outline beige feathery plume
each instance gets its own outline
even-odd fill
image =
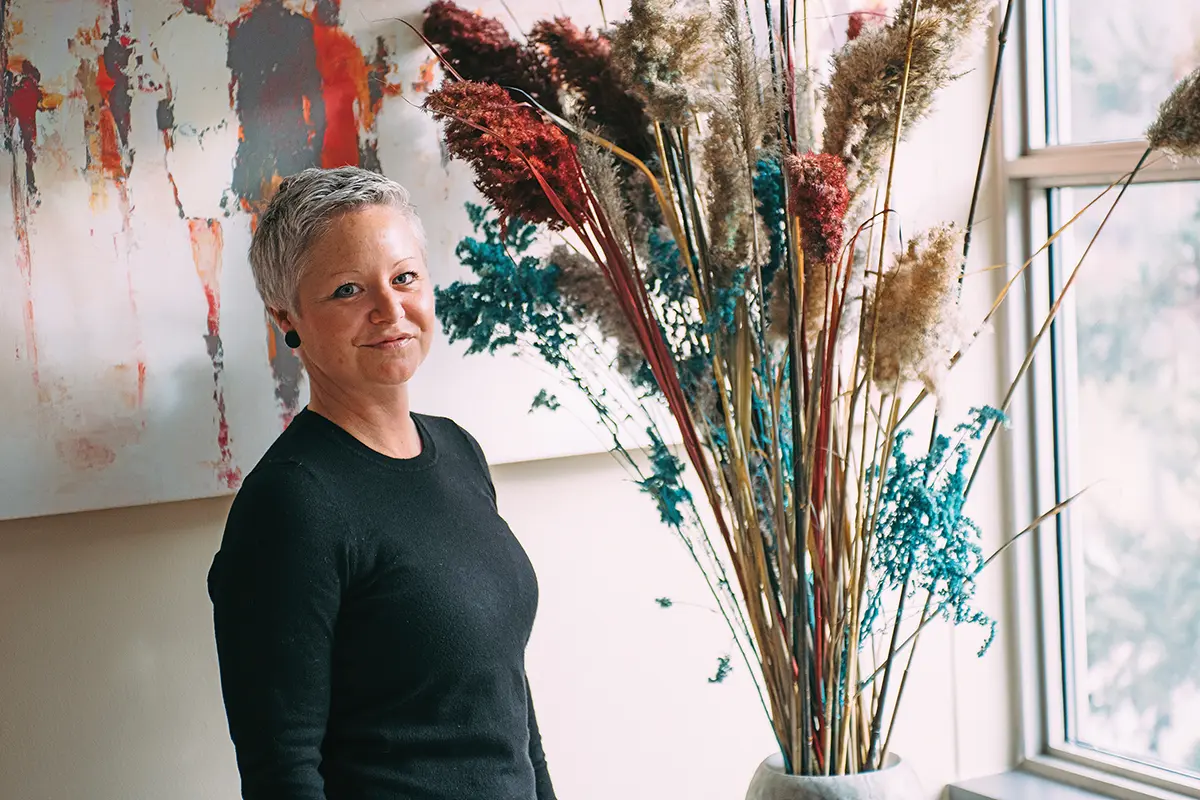
[[[654,120],[667,125],[683,127],[689,124],[695,107],[702,102],[704,93],[699,84],[699,77],[717,61],[712,19],[706,8],[688,14],[676,9],[677,3],[667,0],[632,0],[627,21],[615,24],[611,38],[613,63],[646,105],[647,111]]]
[[[548,260],[559,269],[557,287],[565,303],[578,310],[583,320],[594,325],[601,335],[617,347],[617,368],[628,377],[636,372],[645,359],[637,338],[600,267],[588,258],[563,245],[557,245],[552,250]]]
[[[1182,158],[1200,157],[1200,67],[1179,82],[1161,106],[1156,120],[1147,131],[1148,143],[1154,148]]]
[[[708,133],[703,145],[703,164],[707,190],[706,195],[709,254],[708,260],[717,286],[727,286],[735,270],[751,261],[752,226],[755,221],[753,192],[744,157],[736,143],[738,137],[736,120],[724,110],[717,110],[708,119]]]
[[[874,338],[874,368],[872,378],[881,391],[889,392],[899,385],[920,379],[935,396],[950,359],[962,343],[964,328],[959,307],[959,272],[962,234],[952,223],[928,231],[911,240],[906,251],[899,254],[891,268],[884,273],[876,290],[869,293],[863,312],[866,316],[859,354],[865,367]]]
[[[622,246],[627,248],[629,239],[627,222],[628,208],[621,189],[622,181],[618,173],[618,166],[615,158],[610,151],[582,137],[576,140],[576,148],[581,168],[588,183],[608,220],[616,239]],[[577,118],[574,123],[581,128],[587,128],[586,122]]]
[[[703,144],[702,170],[706,190],[707,234],[710,251],[708,261],[717,286],[727,286],[735,270],[754,263],[753,245],[756,240],[766,242],[766,235],[756,214],[753,190],[753,169],[769,126],[771,109],[761,96],[761,74],[765,71],[753,52],[749,29],[736,0],[721,0],[719,22],[723,50],[724,87],[707,122],[707,135]]]
[[[846,163],[851,197],[857,200],[875,181],[892,144],[900,92],[904,77],[913,0],[904,0],[894,21],[885,26],[865,28],[858,37],[847,43],[833,58],[833,76],[823,91],[825,126],[822,151],[840,155]],[[930,111],[936,92],[958,77],[956,70],[980,31],[988,25],[990,3],[985,0],[923,0],[917,8],[902,127],[902,138]]]
[[[771,129],[777,110],[777,104],[771,92],[764,93],[764,85],[769,84],[769,67],[754,53],[752,33],[748,22],[743,15],[743,7],[735,0],[722,0],[720,6],[719,25],[723,56],[722,63],[727,89],[725,96],[726,110],[736,123],[734,130],[735,136],[731,141],[743,157],[755,158],[767,132]]]
[[[825,326],[827,313],[829,268],[825,263],[805,262],[804,305],[804,334],[806,346],[812,347],[815,343],[818,332]],[[774,343],[781,344],[786,343],[788,335],[789,312],[788,269],[779,269],[772,281],[768,311],[769,323],[768,334]]]

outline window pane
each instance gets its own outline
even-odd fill
[[[1066,572],[1073,603],[1074,674],[1070,687],[1076,714],[1068,727],[1076,743],[1180,770],[1200,772],[1200,183],[1173,183],[1131,187],[1094,247],[1075,287],[1073,314],[1066,315],[1064,329],[1071,338],[1058,360],[1064,392],[1059,411],[1066,439],[1064,496],[1091,486],[1071,512],[1072,559]],[[1109,205],[1103,199],[1075,225],[1061,250],[1066,271],[1072,269]],[[1060,190],[1063,219],[1075,215],[1100,189]]]
[[[1059,32],[1058,41],[1066,43],[1070,56],[1060,59],[1060,143],[1082,143],[1141,138],[1172,87],[1200,63],[1200,3],[1195,0],[1155,0],[1151,3],[1134,0],[1045,0],[1059,3],[1059,23],[1067,28]]]

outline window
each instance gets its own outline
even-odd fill
[[[1035,629],[1025,645],[1026,715],[1036,717],[1026,736],[1026,755],[1043,771],[1087,775],[1089,785],[1121,782],[1127,797],[1141,784],[1200,798],[1200,165],[1152,157],[1101,231],[1039,357],[1016,421],[1030,433],[1013,462],[1018,484],[1032,474],[1022,512],[1050,507],[1087,487],[1087,491],[1040,534],[1035,556],[1023,567],[1024,629]],[[1005,100],[1012,253],[1029,253],[1138,162],[1145,146],[1141,137],[1173,85],[1200,64],[1200,4],[1194,0],[1025,0],[1011,36],[1024,47],[1009,64]],[[1117,189],[1084,213],[1030,269],[1026,306],[1013,314],[1015,363],[1104,219]]]
[[[1059,96],[1056,112],[1059,144],[1099,142],[1138,138],[1151,121],[1161,101],[1178,80],[1191,71],[1200,56],[1200,4],[1192,0],[1156,0],[1152,3],[1124,0],[1047,0],[1052,16],[1056,86]]]

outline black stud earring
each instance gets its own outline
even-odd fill
[[[287,331],[284,336],[284,341],[287,346],[292,349],[296,349],[300,347],[301,343],[300,335],[293,329]]]

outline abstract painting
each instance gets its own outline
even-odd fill
[[[255,221],[282,177],[310,166],[360,165],[393,176],[409,188],[428,228],[431,265],[439,281],[457,278],[452,248],[467,228],[463,202],[475,197],[468,172],[441,153],[434,125],[418,107],[435,73],[433,58],[397,16],[419,24],[422,3],[362,0],[0,0],[4,159],[0,222],[0,519],[218,495],[231,492],[306,400],[301,365],[266,318],[245,258]],[[593,433],[573,422],[528,420],[529,400],[546,381],[528,367],[461,358],[441,351],[413,386],[419,408],[453,416],[475,431],[495,461],[599,450]]]

